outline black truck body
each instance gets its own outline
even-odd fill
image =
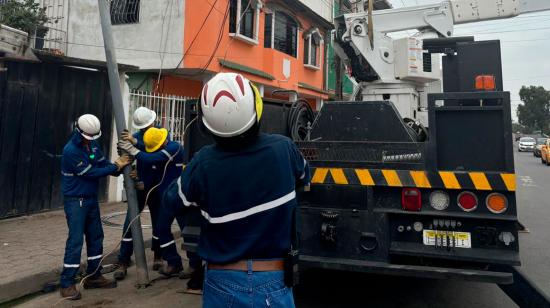
[[[294,140],[312,169],[312,184],[298,194],[297,228],[299,237],[299,267],[301,272],[314,268],[442,279],[458,279],[498,283],[519,305],[547,305],[549,300],[514,267],[520,265],[518,226],[512,143],[510,93],[501,91],[476,91],[473,87],[475,75],[480,73],[494,75],[499,86],[502,79],[500,60],[488,63],[484,72],[478,59],[469,59],[476,47],[500,53],[498,40],[487,43],[459,40],[442,43],[432,41],[432,52],[444,52],[444,71],[465,72],[443,75],[448,79],[443,87],[450,91],[428,94],[429,138],[424,142],[418,142],[415,134],[400,117],[391,101],[363,102],[327,102],[316,115],[304,140]],[[266,100],[261,131],[289,135],[288,117],[296,106],[280,101]],[[187,160],[204,145],[213,141],[201,125],[191,125],[184,140]],[[487,206],[488,198],[496,194],[506,199],[506,209],[498,214]],[[188,250],[192,249],[200,230],[192,225],[183,231]],[[442,210],[431,205],[433,193],[448,197],[448,205]],[[459,199],[465,192],[476,202],[476,207],[465,209],[459,205]],[[187,108],[186,123],[196,117],[196,108]],[[466,65],[475,65],[476,69],[459,69]]]

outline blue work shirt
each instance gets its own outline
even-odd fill
[[[289,250],[291,243],[292,215],[297,203],[295,190],[297,185],[308,185],[310,178],[309,166],[295,145],[289,138],[279,135],[260,134],[254,143],[237,151],[226,151],[215,145],[206,146],[200,150],[186,167],[180,178],[169,187],[164,197],[164,202],[177,202],[186,207],[198,206],[202,215],[202,225],[198,253],[206,261],[219,264],[230,263],[245,259],[267,259],[284,257]]]
[[[161,148],[155,152],[149,153],[145,151],[140,151],[136,156],[138,163],[138,176],[141,181],[143,181],[145,189],[147,190],[160,183],[160,185],[155,189],[162,194],[170,184],[173,181],[179,177],[183,169],[184,152],[182,146],[177,142],[169,140],[165,147]],[[166,173],[163,180],[164,169],[168,161],[170,161],[166,169]]]
[[[64,196],[69,197],[90,198],[97,197],[98,185],[99,179],[109,175],[115,175],[119,172],[117,166],[109,161],[103,154],[97,142],[93,140],[86,146],[82,144],[83,138],[79,132],[74,132],[70,139],[64,147],[61,164],[62,182],[62,189]]]

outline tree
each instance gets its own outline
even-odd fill
[[[0,5],[0,23],[4,24],[10,27],[18,29],[27,32],[31,36],[36,34],[43,37],[47,31],[47,29],[44,25],[49,20],[45,12],[46,8],[41,8],[40,5],[33,0],[25,0],[21,1],[9,0]]]
[[[517,111],[518,120],[520,124],[531,130],[539,130],[544,133],[550,132],[549,122],[550,124],[550,92],[545,90],[542,86],[522,86],[519,93],[521,99],[523,103],[518,106]]]

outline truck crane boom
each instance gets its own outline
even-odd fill
[[[435,4],[374,11],[371,16],[365,11],[341,15],[335,19],[335,34],[333,38],[336,53],[351,67],[352,76],[359,85],[360,99],[366,101],[387,100],[389,96],[403,118],[415,118],[427,127],[426,92],[441,92],[442,73],[440,66],[441,57],[437,54],[426,53],[423,44],[424,39],[447,38],[453,37],[455,25],[510,18],[523,14],[550,10],[550,2],[538,0],[450,0]],[[420,32],[409,38],[393,39],[388,34],[394,32],[416,29]]]

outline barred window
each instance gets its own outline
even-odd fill
[[[287,54],[294,57],[297,57],[297,38],[298,24],[292,17],[285,13],[280,11],[275,12],[274,25],[274,49],[278,50]]]
[[[110,9],[111,21],[112,25],[118,25],[125,24],[138,23],[139,21],[140,0],[110,0]]]

